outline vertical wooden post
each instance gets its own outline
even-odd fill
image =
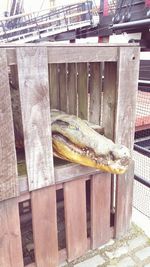
[[[54,183],[54,177],[53,160],[51,131],[50,110],[49,96],[48,75],[47,48],[42,47],[26,47],[22,48],[17,48],[17,58],[19,71],[20,99],[21,101],[22,117],[24,133],[24,142],[25,146],[26,162],[28,177],[29,189],[30,191],[50,185]]]
[[[5,49],[1,48],[0,53],[0,128],[0,165],[1,163],[0,170],[0,201],[6,199],[14,197],[18,195],[18,187],[17,166],[15,146],[14,131],[12,114],[10,93],[8,73],[8,69]]]
[[[59,109],[60,105],[59,92],[59,88],[58,71],[58,64],[50,64],[49,67],[49,80],[50,96],[50,104],[51,108],[55,109]]]
[[[84,254],[87,249],[87,234],[86,213],[86,199],[85,184],[85,180],[81,179],[79,180],[75,180],[70,182],[66,182],[64,185],[64,203],[65,215],[66,237],[68,260],[70,261]]]
[[[23,261],[23,257],[21,239],[20,223],[19,214],[19,210],[17,198],[12,198],[14,199],[10,199],[0,202],[0,266],[3,267],[22,267],[24,266]]]
[[[78,96],[78,116],[82,119],[88,119],[88,74],[87,63],[78,63],[77,67],[78,69],[78,78],[77,82],[78,88],[77,86]]]
[[[72,114],[77,115],[77,67],[76,63],[68,63],[68,73],[67,86],[68,102],[68,110],[69,114]]]
[[[54,267],[58,266],[58,246],[57,227],[56,204],[56,190],[55,186],[51,186],[34,191],[31,194],[32,216],[33,228],[33,232],[35,251],[35,255],[36,267],[46,267],[44,266]]]
[[[98,63],[100,62],[96,63],[90,63],[90,102],[89,117],[89,121],[91,122],[99,125],[101,121],[101,103],[102,85],[102,63]]]
[[[59,94],[60,102],[59,100],[60,104],[60,110],[63,111],[67,112],[68,108],[67,93],[67,71],[66,64],[64,63],[60,64],[59,65]]]
[[[92,248],[94,249],[110,240],[110,206],[111,186],[111,175],[108,173],[101,173],[103,174],[98,174],[93,176],[91,182],[91,234]]]
[[[119,50],[118,75],[117,88],[117,102],[115,124],[115,143],[121,143],[127,146],[132,152],[134,141],[135,120],[136,110],[136,98],[138,86],[139,62],[139,52],[140,48],[136,47],[121,47]],[[130,225],[132,205],[132,192],[134,172],[133,163],[132,163],[128,171],[125,175],[117,175],[116,198],[116,203],[115,226],[115,237],[119,237],[126,233]]]

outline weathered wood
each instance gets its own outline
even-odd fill
[[[57,231],[57,227],[56,204],[56,191],[55,186],[50,186],[52,187],[43,188],[32,192],[31,195],[32,214],[33,234],[35,250],[35,255],[36,267],[43,267],[47,266],[54,267],[58,266],[58,248]]]
[[[18,70],[17,65],[12,65],[10,66],[11,78],[12,86],[16,88],[17,90],[19,88],[18,77]]]
[[[87,63],[79,63],[78,65],[77,63],[78,78],[77,83],[78,101],[78,116],[82,119],[88,119],[88,68]]]
[[[77,115],[77,65],[74,63],[69,63],[68,66],[68,73],[67,86],[68,102],[68,110],[69,114],[72,114]]]
[[[110,204],[111,184],[111,175],[108,173],[104,173],[100,174],[97,174],[92,177],[91,182],[91,245],[93,249],[94,249],[103,244],[109,241],[110,237],[111,237],[110,222]]]
[[[133,189],[134,169],[134,163],[132,162],[128,171],[125,175],[119,175],[117,176],[116,189],[116,204],[115,223],[115,237],[118,238],[124,235],[129,229],[131,223],[133,196]]]
[[[90,103],[89,114],[89,118],[90,122],[91,122],[95,123],[99,125],[101,121],[101,102],[102,84],[102,64],[100,63],[90,63]]]
[[[63,63],[88,62],[97,62],[112,61],[116,61],[117,59],[117,48],[115,47],[100,47],[99,45],[95,46],[81,46],[73,45],[75,46],[70,45],[70,46],[59,47],[59,46],[52,47],[48,47],[48,62],[51,63]]]
[[[23,261],[23,257],[21,239],[20,224],[19,215],[19,211],[18,202],[16,198],[15,198],[1,202],[0,203],[0,266],[3,267],[22,267],[24,266]]]
[[[125,144],[132,152],[134,141],[134,137],[136,105],[136,94],[138,87],[139,60],[139,48],[135,47],[130,47],[126,48],[120,48],[118,65],[117,92],[117,105],[116,109],[115,130],[115,142]],[[132,199],[132,194],[131,190],[133,181],[133,166],[131,163],[131,166],[126,174],[118,177],[117,188],[116,215],[115,220],[115,236],[118,237],[122,235],[126,232],[130,225],[131,212],[131,208],[132,202],[128,201]],[[123,195],[125,191],[126,195]]]
[[[11,103],[10,91],[9,84],[8,71],[6,53],[5,49],[1,49],[0,52],[0,128],[0,160],[1,164],[0,169],[0,201],[6,199],[17,196],[18,194],[18,186],[17,171],[17,167],[15,147],[14,131],[12,114]]]
[[[29,190],[31,191],[35,189],[50,185],[54,183],[53,157],[52,150],[51,138],[50,115],[49,90],[48,83],[48,73],[47,52],[46,48],[39,47],[35,48],[27,48],[18,48],[17,52],[17,56],[19,72],[20,96],[21,101],[22,115],[23,124],[24,132],[24,139],[26,158],[26,163],[28,176]],[[33,71],[29,71],[29,67]]]
[[[60,105],[59,91],[59,87],[58,70],[58,64],[50,64],[49,67],[49,79],[50,95],[50,104],[51,108],[58,109],[59,109]]]
[[[116,99],[116,89],[117,85],[116,81],[117,75],[117,65],[115,62],[111,62],[109,63],[105,63],[104,66],[104,83],[103,102],[103,119],[104,133],[106,137],[111,139],[114,140],[114,135],[115,121],[115,117]]]
[[[59,91],[60,105],[59,109],[62,111],[67,112],[68,110],[67,95],[67,72],[66,65],[65,63],[63,64],[59,64]]]
[[[87,249],[87,235],[86,214],[86,198],[85,185],[85,181],[82,179],[78,180],[75,180],[70,182],[66,182],[64,185],[64,202],[65,216],[66,236],[67,250],[68,260],[70,261],[84,254]]]

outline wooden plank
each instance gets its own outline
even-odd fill
[[[117,59],[117,48],[115,47],[110,47],[90,46],[79,46],[75,45],[77,46],[67,46],[61,47],[57,46],[48,48],[48,62],[51,63],[64,63],[87,62],[97,62],[112,61],[116,61]]]
[[[107,242],[108,242],[111,237],[110,220],[110,206],[111,186],[111,175],[108,173],[103,173],[101,174],[97,174],[92,177],[91,182],[91,243],[92,249],[94,249],[103,244]]]
[[[55,186],[50,186],[52,187],[43,188],[32,192],[31,195],[32,215],[33,233],[35,252],[35,257],[36,267],[43,267],[47,266],[54,267],[58,266],[58,248],[57,231],[57,227],[56,204],[56,191]]]
[[[89,118],[90,122],[91,122],[95,123],[99,125],[101,121],[101,102],[102,84],[102,64],[100,63],[90,63],[90,101]]]
[[[67,248],[68,260],[70,261],[84,254],[87,249],[87,235],[86,214],[86,199],[85,184],[85,180],[81,179],[79,180],[75,180],[64,184],[64,203],[65,215],[66,237]]]
[[[61,111],[67,112],[68,108],[67,99],[67,70],[65,62],[64,64],[62,63],[63,64],[59,64],[59,88],[60,108]]]
[[[136,105],[136,97],[138,86],[139,62],[139,53],[140,49],[135,47],[129,47],[127,48],[120,48],[119,53],[118,71],[117,92],[117,106],[116,110],[115,131],[115,142],[124,144],[130,149],[132,154],[134,141],[134,137]],[[132,163],[128,172],[124,175],[120,175],[117,180],[116,197],[116,205],[115,228],[115,236],[118,237],[126,233],[130,225],[131,216],[132,200],[133,174],[134,174],[133,165]]]
[[[58,71],[58,64],[50,64],[49,67],[49,79],[50,95],[50,104],[51,108],[55,109],[59,109],[60,105],[59,98],[60,100],[59,92],[59,88]]]
[[[77,115],[77,65],[74,63],[69,63],[68,66],[68,73],[67,86],[68,102],[68,110],[69,114],[72,114]]]
[[[107,61],[104,65],[104,83],[103,102],[103,118],[104,134],[106,137],[111,139],[114,140],[115,121],[115,116],[116,100],[116,96],[117,78],[117,64],[114,62],[107,63]]]
[[[17,166],[15,146],[14,131],[12,113],[11,104],[11,100],[9,84],[8,71],[6,55],[6,53],[5,49],[1,49],[0,52],[0,108],[0,124],[1,128],[0,133],[0,160],[1,164],[0,171],[0,201],[6,199],[14,197],[18,195],[18,187]]]
[[[12,86],[16,88],[17,90],[19,88],[18,77],[18,72],[17,65],[11,65],[10,68],[11,78]]]
[[[77,64],[78,76],[77,84],[78,100],[78,116],[82,119],[87,119],[88,117],[88,68],[87,63],[79,63]]]
[[[46,48],[39,47],[33,48],[23,47],[25,48],[18,48],[17,55],[19,74],[20,94],[22,114],[23,125],[24,131],[24,139],[26,159],[26,164],[28,176],[29,190],[31,191],[35,189],[44,187],[54,183],[53,155],[52,150],[51,138],[50,115],[49,91],[48,82],[48,73],[47,52]],[[33,71],[29,71],[29,65],[31,70]]]
[[[1,202],[0,203],[0,266],[3,267],[22,267],[24,266],[23,261],[23,257],[21,239],[20,224],[19,215],[19,211],[18,202],[16,198],[15,198]]]

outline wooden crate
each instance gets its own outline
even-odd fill
[[[19,204],[31,200],[31,210],[35,258],[35,262],[28,264],[28,267],[43,267],[47,266],[56,267],[61,261],[66,259],[70,261],[84,254],[89,248],[93,249],[105,243],[111,238],[117,238],[126,233],[130,224],[132,203],[133,167],[132,163],[127,174],[114,176],[94,169],[75,164],[62,164],[58,166],[54,164],[52,151],[50,117],[50,108],[57,108],[72,114],[76,114],[83,119],[87,119],[96,124],[102,125],[105,135],[116,142],[124,144],[132,150],[134,137],[136,92],[138,83],[139,55],[139,47],[132,45],[115,46],[111,45],[71,45],[67,46],[51,45],[0,46],[0,118],[1,131],[0,139],[1,147],[0,154],[1,158],[0,179],[0,267],[24,267],[20,226]],[[9,69],[15,86],[19,84],[22,118],[23,122],[26,165],[26,174],[18,175],[18,161],[16,156],[9,81]],[[56,200],[56,194],[59,190],[63,191],[63,200],[66,247],[58,250],[57,209],[59,204]],[[91,232],[87,235],[88,223]],[[87,213],[89,217],[87,222]]]

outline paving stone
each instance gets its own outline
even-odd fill
[[[117,249],[113,252],[107,252],[106,250],[105,254],[110,258],[108,259],[118,258],[123,255],[127,253],[128,253],[128,246],[123,246]]]
[[[107,247],[112,245],[116,242],[112,239],[110,239],[108,243],[107,241],[107,243],[103,245],[98,248],[100,250],[104,248],[108,248]]]
[[[85,261],[74,265],[74,267],[96,267],[101,264],[105,263],[105,260],[99,255],[97,255],[87,260],[85,260]]]
[[[131,257],[127,257],[121,260],[117,263],[116,267],[129,267],[136,266],[135,262],[133,261]]]
[[[147,247],[143,249],[135,253],[135,254],[140,260],[144,260],[148,258],[149,256],[150,258],[150,247]]]
[[[128,241],[129,249],[132,250],[146,244],[147,240],[148,239],[144,236],[140,236],[132,240],[130,240]]]

